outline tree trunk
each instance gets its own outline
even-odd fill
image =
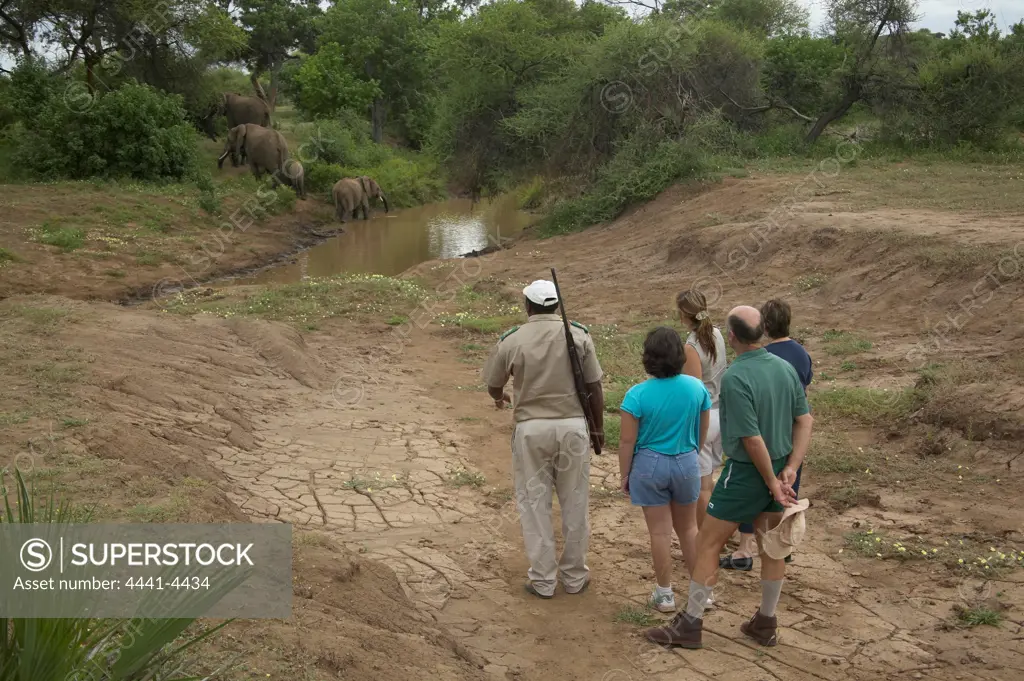
[[[269,98],[267,101],[270,109],[273,114],[276,106],[276,101],[279,89],[279,78],[281,67],[281,63],[278,62],[272,65],[270,72],[270,89]]]
[[[98,60],[90,54],[84,59],[84,63],[86,72],[86,83],[90,93],[95,93],[95,81],[96,79],[94,70]]]
[[[253,70],[250,75],[250,81],[253,86],[256,96],[265,102],[269,100],[258,79],[259,72]]]
[[[372,129],[372,138],[375,143],[383,143],[384,126],[386,117],[386,113],[383,99],[378,97],[373,100],[370,109]]]
[[[824,113],[817,119],[805,138],[806,144],[813,144],[825,130],[829,124],[845,115],[855,102],[856,103],[860,98],[860,88],[859,84],[851,84],[848,88],[842,100],[829,110]]]

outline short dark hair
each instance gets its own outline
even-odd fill
[[[734,315],[730,315],[727,319],[728,327],[735,337],[741,342],[747,345],[752,345],[758,342],[762,337],[764,333],[763,323],[759,320],[758,324],[753,327],[749,325],[742,319]]]
[[[764,303],[760,310],[764,331],[770,338],[783,338],[790,336],[791,308],[789,304],[779,299],[773,299]]]
[[[558,310],[558,302],[546,307],[542,306],[535,303],[528,298],[526,298],[526,307],[528,316],[539,314],[555,314]]]
[[[650,331],[645,340],[642,362],[646,372],[654,378],[668,378],[676,376],[682,373],[685,359],[683,344],[680,336],[677,331],[669,327],[662,326]]]

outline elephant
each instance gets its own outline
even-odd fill
[[[278,131],[253,124],[243,124],[229,130],[224,152],[218,159],[218,167],[222,167],[224,159],[230,154],[233,166],[238,166],[244,157],[258,180],[265,173],[270,173],[273,179],[275,188],[279,183],[287,183],[286,166],[288,159],[288,150],[286,141]]]
[[[304,185],[304,169],[301,163],[295,159],[287,159],[286,164],[285,174],[286,181],[296,192],[297,197],[305,201],[306,195]]]
[[[271,127],[270,110],[268,104],[260,98],[252,96],[244,96],[232,93],[224,93],[220,107],[227,119],[227,126],[229,130],[239,125],[250,123],[262,126],[267,128]]]
[[[334,185],[332,191],[336,212],[336,217],[343,223],[347,222],[349,216],[355,220],[361,209],[364,221],[368,219],[369,203],[371,199],[379,198],[383,202],[385,214],[389,212],[387,200],[378,184],[371,178],[367,176],[361,176],[357,178],[343,178]]]

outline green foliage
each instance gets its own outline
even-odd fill
[[[78,249],[84,245],[85,237],[85,231],[79,228],[63,227],[46,222],[41,227],[38,240],[41,243],[58,247],[65,252],[69,252]]]
[[[951,146],[966,142],[984,147],[1000,145],[1016,114],[1024,107],[1024,55],[1004,51],[990,41],[978,39],[964,42],[955,52],[928,60],[920,67],[918,79],[919,89],[889,121],[889,135],[905,143]]]
[[[144,180],[155,180],[165,178],[182,179],[193,168],[196,158],[196,134],[185,122],[181,97],[164,95],[151,87],[130,83],[96,98],[86,110],[76,113],[61,96],[52,96],[44,103],[20,138],[16,158],[26,168],[43,177],[84,178],[94,176],[116,177],[126,176]]]
[[[433,88],[428,55],[429,36],[433,34],[434,14],[440,8],[435,5],[421,16],[421,4],[410,0],[349,0],[331,5],[319,23],[321,34],[317,47],[321,52],[329,45],[336,59],[331,63],[339,68],[332,70],[341,85],[364,97],[369,96],[374,100],[371,114],[376,142],[382,141],[384,123],[389,119],[398,121],[401,135],[417,144],[424,132],[420,115],[427,106],[427,93]],[[364,84],[360,90],[352,81],[360,81]],[[349,106],[355,107],[359,104],[353,101]]]
[[[794,0],[717,0],[708,4],[709,15],[745,30],[765,36],[785,35],[807,30],[809,11]]]
[[[368,81],[358,79],[354,74],[354,68],[346,64],[341,47],[336,43],[330,43],[321,46],[317,53],[304,59],[293,79],[293,84],[296,107],[309,118],[334,116],[346,109],[364,110],[381,92],[378,81],[372,79]]]
[[[217,633],[233,620],[228,620],[194,635],[185,632],[196,623],[196,618],[95,620],[87,618],[18,619],[0,617],[0,681],[22,681],[28,679],[101,679],[107,681],[168,681],[181,678],[181,667],[188,661],[185,656],[195,645]],[[76,516],[68,504],[58,504],[52,496],[37,506],[37,498],[18,469],[13,470],[13,487],[8,488],[9,470],[0,468],[0,497],[3,501],[2,521],[13,524],[44,523],[60,526],[71,524]],[[241,580],[237,578],[215,584],[210,597],[218,598],[237,586]]]
[[[542,231],[548,235],[576,231],[592,224],[612,220],[631,204],[650,199],[679,179],[700,177],[707,168],[699,151],[690,142],[660,141],[638,134],[633,136],[609,162],[598,170],[596,180],[583,196],[558,202],[543,224]]]
[[[303,131],[307,136],[303,145],[317,160],[305,164],[305,183],[308,191],[329,195],[330,188],[341,178],[367,175],[377,180],[392,207],[409,207],[438,200],[446,196],[443,174],[436,161],[426,154],[399,150],[386,145],[376,144],[371,140],[367,123],[348,112],[341,122],[320,120]]]
[[[539,208],[544,198],[546,192],[543,179],[539,176],[535,176],[529,183],[520,188],[518,192],[518,208],[525,210],[529,210]]]
[[[763,86],[769,94],[782,100],[805,114],[813,115],[834,102],[839,95],[837,74],[846,59],[844,48],[829,38],[806,35],[786,35],[769,41],[766,45],[761,77]]]

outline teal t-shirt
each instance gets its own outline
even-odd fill
[[[696,450],[699,442],[701,413],[711,409],[711,396],[702,381],[687,375],[680,375],[670,378],[651,378],[630,388],[624,397],[621,409],[639,420],[637,441],[635,450],[648,449],[667,455],[676,455]]]

